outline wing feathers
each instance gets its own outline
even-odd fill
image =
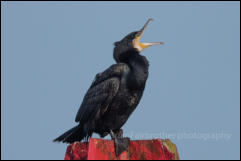
[[[106,109],[116,94],[119,88],[120,83],[119,78],[113,77],[114,78],[110,78],[96,85],[91,87],[87,92],[84,98],[76,117],[75,121],[78,122],[83,123],[87,121],[87,120],[91,120],[93,121],[94,120],[89,117],[95,117],[96,114],[103,114],[102,110],[103,111],[106,111]]]

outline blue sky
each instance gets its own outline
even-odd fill
[[[63,159],[67,145],[51,142],[55,137],[76,125],[74,119],[84,95],[94,78],[95,74],[104,70],[114,63],[113,56],[113,43],[121,39],[130,32],[139,30],[149,17],[154,19],[144,34],[142,41],[164,41],[165,45],[152,47],[141,53],[148,58],[150,65],[150,73],[143,97],[138,107],[123,128],[126,134],[133,139],[169,138],[177,145],[181,159],[240,159],[240,2],[1,2],[1,47],[1,100],[1,147],[2,159]]]

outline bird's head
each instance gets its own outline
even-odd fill
[[[148,19],[148,20],[142,28],[142,29],[138,31],[132,32],[126,36],[120,41],[114,43],[115,47],[114,52],[114,57],[117,61],[118,63],[119,58],[124,55],[124,56],[128,54],[125,53],[129,53],[134,51],[139,53],[145,49],[151,46],[156,45],[161,45],[165,43],[161,42],[140,42],[140,40],[142,36],[148,25],[153,19]]]

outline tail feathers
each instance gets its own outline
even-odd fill
[[[82,128],[78,125],[77,125],[60,136],[58,138],[54,139],[54,142],[72,143],[76,141],[80,141],[84,138],[86,134],[83,132]]]

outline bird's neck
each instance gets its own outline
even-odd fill
[[[138,53],[137,54],[133,54],[133,56],[131,56],[128,62],[128,66],[129,65],[131,70],[129,75],[128,78],[128,83],[131,88],[144,88],[145,86],[146,81],[148,76],[148,72],[149,64],[147,59],[143,56]]]

